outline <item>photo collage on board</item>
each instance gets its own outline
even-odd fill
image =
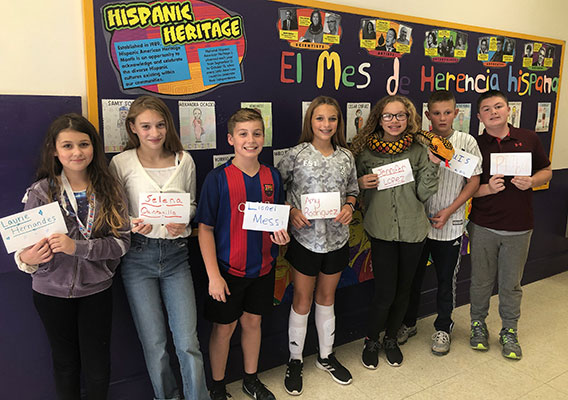
[[[341,22],[341,16],[336,13],[318,9],[289,7],[278,9],[278,19],[277,26],[280,39],[288,41],[291,46],[304,49],[321,50],[329,49],[332,45],[340,43],[342,33]]]
[[[439,28],[430,30],[425,33],[424,48],[424,52],[425,56],[430,56],[433,62],[451,63],[455,63],[467,56],[468,42],[468,34],[463,32]]]
[[[413,28],[409,25],[387,20],[367,18],[360,19],[360,29],[359,33],[360,47],[366,49],[370,55],[388,58],[401,57],[402,55],[410,53],[412,44],[412,34]]]

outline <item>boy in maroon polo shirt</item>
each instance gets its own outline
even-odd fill
[[[532,188],[543,185],[551,179],[552,173],[550,162],[537,135],[531,131],[516,128],[506,122],[510,110],[506,96],[500,91],[491,90],[482,94],[478,100],[478,117],[486,127],[483,134],[477,137],[477,141],[483,157],[483,169],[479,189],[474,195],[468,229],[471,240],[471,254],[472,268],[470,294],[471,300],[471,331],[470,344],[473,349],[485,351],[489,348],[487,327],[484,321],[488,314],[490,298],[497,279],[499,287],[499,311],[502,323],[499,339],[504,357],[518,360],[523,356],[517,337],[517,325],[520,315],[520,308],[522,295],[521,280],[528,253],[533,226]],[[491,153],[510,153],[512,152],[527,152],[532,154],[532,176],[519,176],[511,177],[498,174],[490,176]]]

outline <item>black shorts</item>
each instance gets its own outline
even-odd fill
[[[305,275],[312,276],[317,276],[320,272],[327,275],[332,275],[342,271],[349,265],[349,247],[347,242],[341,249],[326,253],[318,253],[310,251],[303,246],[292,236],[285,256],[285,257],[296,270]]]
[[[225,297],[227,302],[217,301],[208,295],[205,304],[205,318],[213,323],[224,324],[229,324],[239,319],[245,311],[252,314],[261,315],[265,314],[271,310],[273,305],[275,281],[275,268],[273,267],[270,273],[260,277],[252,278],[237,277],[221,270],[221,274],[228,286],[231,295]]]

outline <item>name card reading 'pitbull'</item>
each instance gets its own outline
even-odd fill
[[[317,193],[305,194],[301,196],[301,207],[303,215],[309,220],[318,219],[335,218],[340,213],[341,207],[340,192],[326,192],[322,193]]]
[[[411,165],[408,159],[404,159],[396,162],[372,169],[373,173],[378,175],[379,183],[377,189],[382,190],[402,185],[414,181]]]
[[[68,233],[67,228],[60,208],[58,202],[54,202],[28,210],[0,219],[0,231],[8,253],[33,245],[41,240],[55,233]]]
[[[507,176],[531,176],[532,172],[532,156],[530,152],[517,152],[513,153],[491,153],[490,166],[490,175],[501,174]]]
[[[287,229],[289,216],[290,206],[277,204],[257,202],[246,202],[245,205],[244,215],[242,228],[246,230],[273,232],[283,229]]]
[[[444,162],[440,163],[440,167],[448,169],[457,174],[465,177],[469,179],[472,175],[475,169],[478,164],[480,159],[476,156],[459,149],[454,149],[454,155],[449,162],[447,167]]]
[[[145,224],[189,223],[189,218],[191,203],[190,193],[140,193],[139,198],[139,218],[143,219]]]

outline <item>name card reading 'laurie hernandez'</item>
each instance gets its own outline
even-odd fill
[[[414,181],[411,165],[408,159],[404,159],[396,162],[372,169],[373,173],[378,175],[379,182],[377,190],[382,190],[402,185]]]
[[[459,149],[454,149],[454,154],[452,158],[449,162],[447,167],[443,162],[440,163],[440,167],[448,169],[453,172],[459,175],[466,177],[468,180],[472,175],[480,159],[476,156]]]
[[[246,230],[273,232],[283,229],[287,229],[289,216],[290,206],[277,204],[257,202],[246,202],[245,206],[243,222],[242,228]]]
[[[139,218],[143,219],[145,224],[189,223],[189,216],[191,204],[190,193],[140,193],[139,198]]]
[[[530,152],[517,152],[515,153],[491,153],[490,164],[490,175],[501,174],[507,176],[532,176],[532,156]]]
[[[322,193],[314,193],[301,195],[301,207],[303,215],[309,220],[318,219],[335,218],[340,213],[341,207],[340,192],[324,192]]]
[[[68,233],[58,202],[53,202],[48,204],[28,210],[0,219],[0,229],[2,237],[8,253],[33,245],[41,240],[55,233]]]

